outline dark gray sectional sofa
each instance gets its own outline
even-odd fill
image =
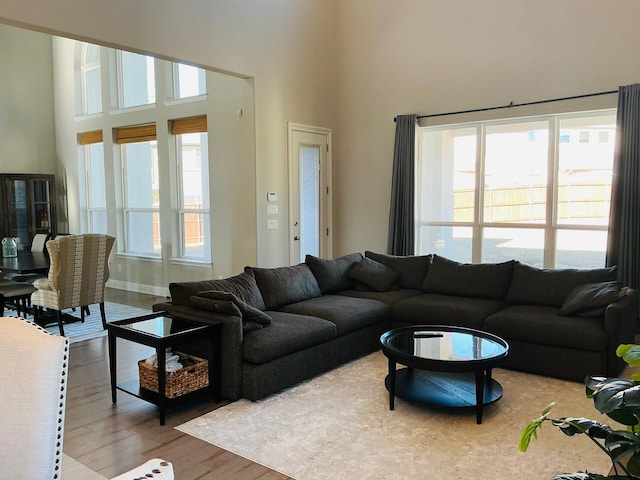
[[[504,367],[533,373],[580,381],[587,375],[616,376],[625,364],[614,354],[618,344],[634,342],[639,294],[616,282],[616,268],[584,270],[540,270],[514,261],[496,264],[462,264],[437,255],[398,257],[366,251],[364,256],[357,252],[331,261],[307,256],[305,263],[289,267],[267,268],[246,267],[243,273],[227,279],[170,284],[171,301],[154,305],[154,310],[207,322],[223,321],[222,364],[223,395],[231,401],[243,397],[254,401],[378,349],[380,335],[391,328],[413,324],[466,326],[494,333],[508,341],[511,349]]]

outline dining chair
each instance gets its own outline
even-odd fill
[[[34,322],[43,323],[42,318],[45,309],[54,314],[54,318],[59,326],[60,334],[64,336],[63,317],[62,310],[80,307],[81,315],[80,321],[84,321],[85,307],[94,304],[99,304],[103,327],[106,328],[106,316],[104,306],[104,296],[105,286],[109,276],[108,260],[115,241],[115,237],[103,234],[82,234],[78,235],[63,236],[47,242],[47,248],[50,259],[50,266],[47,279],[38,279],[33,285],[37,290],[30,296],[34,314]]]
[[[2,375],[4,386],[0,400],[0,430],[4,439],[0,453],[0,477],[13,480],[60,479],[62,455],[67,386],[69,340],[65,337],[52,335],[33,323],[14,317],[0,317],[0,363],[4,366]]]

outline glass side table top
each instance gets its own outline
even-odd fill
[[[206,327],[207,325],[174,318],[167,316],[155,316],[157,317],[140,320],[132,319],[130,323],[119,323],[119,327],[160,338],[164,338],[177,333],[201,329]]]
[[[451,327],[434,327],[418,326],[393,330],[383,335],[382,340],[383,345],[390,350],[400,354],[431,360],[447,362],[469,362],[485,360],[503,356],[508,352],[508,345],[500,338],[487,333],[470,329]]]

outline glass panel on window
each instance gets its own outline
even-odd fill
[[[121,99],[120,105],[125,108],[155,103],[155,85],[154,62],[153,57],[146,56],[124,51],[120,51],[121,59],[120,63]]]
[[[204,69],[188,65],[177,63],[176,66],[176,73],[174,81],[176,86],[176,98],[184,98],[206,94],[206,73]]]
[[[190,258],[207,260],[211,260],[210,229],[210,215],[193,212],[183,212],[181,218],[184,233],[183,250],[182,255],[186,258]]]
[[[544,229],[520,228],[484,228],[483,231],[481,248],[482,250],[482,262],[491,263],[497,263],[512,260],[516,260],[529,265],[538,267],[542,267],[544,263]]]
[[[487,126],[486,133],[484,196],[484,221],[488,223],[544,223],[546,218],[546,201],[548,150],[548,122],[534,122]]]
[[[106,208],[106,200],[105,177],[104,163],[103,144],[101,143],[87,145],[87,158],[89,166],[88,191],[88,205],[90,209]]]
[[[127,237],[127,251],[131,253],[148,254],[160,254],[159,216],[157,212],[126,211]]]
[[[557,231],[556,240],[555,268],[602,268],[606,263],[607,231],[568,230],[562,229]]]
[[[89,220],[90,224],[89,227],[91,233],[108,233],[107,224],[107,215],[106,211],[95,210],[90,212],[89,216]]]
[[[476,128],[457,128],[448,130],[424,131],[422,142],[421,178],[422,192],[420,199],[420,221],[469,222],[474,222],[474,206],[476,162],[476,147],[477,141]]]
[[[81,69],[82,73],[82,92],[83,114],[93,114],[102,112],[101,81],[100,47],[93,44],[83,44],[83,53]]]
[[[420,226],[418,230],[418,253],[425,254],[433,253],[447,258],[454,259],[459,262],[470,263],[472,259],[472,227],[434,226]]]
[[[182,236],[182,257],[188,258],[211,261],[210,226],[210,220],[209,209],[210,205],[207,133],[192,133],[178,135],[179,154],[180,158],[181,194],[180,216]]]
[[[156,141],[146,142],[131,143],[123,145],[125,153],[124,157],[126,174],[125,184],[126,192],[126,208],[159,208],[159,191],[158,170],[157,147]]]
[[[561,136],[566,139],[559,148],[557,223],[563,225],[579,224],[586,225],[608,225],[609,216],[616,122],[615,114],[589,117],[563,119],[560,123]]]

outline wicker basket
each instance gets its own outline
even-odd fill
[[[178,352],[173,352],[180,357],[180,362],[185,366],[178,370],[171,372],[166,372],[165,390],[167,398],[174,398],[197,390],[209,386],[208,365],[208,360]],[[140,381],[140,386],[148,390],[158,393],[158,368],[147,364],[142,360],[138,361]]]

